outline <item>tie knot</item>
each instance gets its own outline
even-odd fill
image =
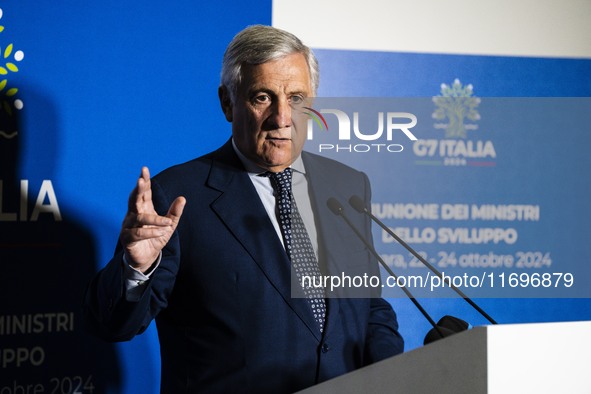
[[[290,193],[292,186],[292,168],[287,168],[281,172],[273,173],[275,172],[267,172],[266,175],[270,178],[273,188],[279,193],[286,192]]]

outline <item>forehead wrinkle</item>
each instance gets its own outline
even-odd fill
[[[292,93],[297,92],[303,92],[308,90],[305,83],[301,83],[298,77],[291,75],[287,75],[280,73],[273,74],[265,73],[260,73],[260,78],[256,75],[249,79],[251,80],[249,84],[251,86],[246,86],[249,91],[259,91],[282,92]]]
[[[277,60],[257,65],[243,65],[243,78],[240,90],[249,94],[258,91],[268,91],[274,93],[282,92],[287,94],[300,93],[311,94],[311,82],[308,68],[304,58],[302,57],[303,62],[297,66],[292,62],[284,62],[289,55]]]

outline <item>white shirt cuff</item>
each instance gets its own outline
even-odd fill
[[[153,273],[160,264],[162,256],[162,252],[161,251],[157,259],[148,270],[144,273],[130,266],[127,261],[125,255],[123,255],[123,264],[126,296],[126,300],[130,302],[137,302],[142,296],[146,286],[147,281],[148,281]]]

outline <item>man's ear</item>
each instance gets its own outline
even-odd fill
[[[220,102],[221,107],[227,121],[232,123],[233,119],[233,110],[232,101],[228,90],[225,85],[221,85],[218,89],[218,94]]]

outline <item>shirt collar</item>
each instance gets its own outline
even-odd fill
[[[269,171],[259,166],[240,152],[240,151],[236,145],[234,140],[232,137],[232,146],[235,152],[241,161],[247,172],[253,174],[263,174]],[[300,154],[292,163],[290,166],[294,172],[298,172],[302,174],[306,173],[303,161]]]

